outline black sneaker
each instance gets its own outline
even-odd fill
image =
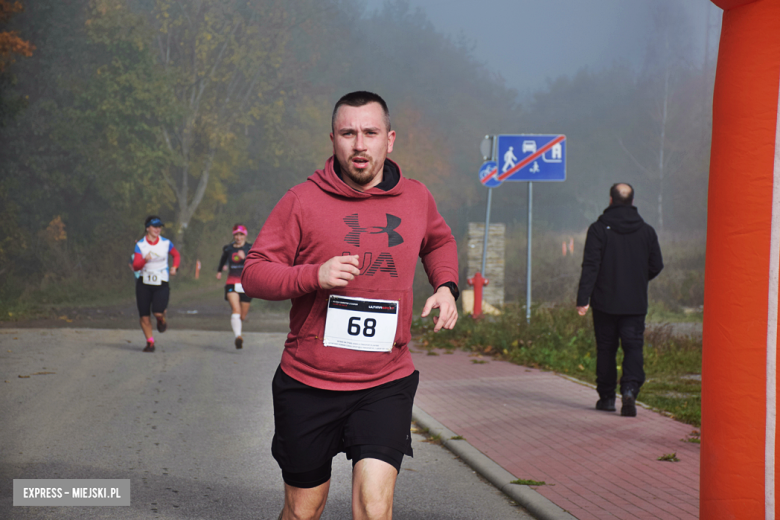
[[[595,407],[597,411],[598,410],[612,412],[616,411],[615,402],[615,397],[611,398],[600,398],[597,402]]]
[[[163,318],[162,320],[158,319],[157,322],[157,328],[158,332],[162,333],[166,331],[167,329],[167,320]]]
[[[622,393],[622,399],[621,416],[630,417],[634,417],[637,415],[636,406],[636,398],[633,390],[629,389]]]
[[[243,347],[243,341],[242,337],[238,336],[240,337],[236,337],[235,341],[235,345],[236,349],[242,349]]]
[[[153,352],[155,351],[155,347],[154,343],[148,342],[147,342],[146,346],[143,350],[143,352]]]

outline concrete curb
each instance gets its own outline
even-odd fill
[[[503,468],[498,464],[475,448],[465,440],[452,440],[457,435],[414,404],[412,419],[422,427],[427,429],[430,434],[439,436],[443,445],[451,451],[500,490],[526,509],[538,520],[577,520],[575,517],[529,487],[510,483],[517,478]]]

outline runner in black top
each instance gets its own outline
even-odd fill
[[[225,289],[225,299],[229,302],[232,311],[231,318],[231,325],[235,335],[235,347],[240,350],[243,346],[242,329],[242,322],[247,316],[252,298],[246,295],[241,285],[241,276],[247,254],[252,246],[251,243],[246,242],[247,230],[242,224],[236,224],[233,228],[234,242],[224,247],[216,278],[221,279],[223,269],[228,271]]]

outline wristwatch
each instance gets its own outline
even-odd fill
[[[459,290],[457,284],[453,282],[446,282],[437,287],[437,290],[442,287],[446,287],[449,288],[456,302],[459,296]]]

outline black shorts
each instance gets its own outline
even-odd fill
[[[235,292],[235,284],[227,284],[225,287],[225,300],[228,301],[227,295],[231,292]],[[240,302],[249,303],[252,301],[252,298],[246,295],[246,293],[238,293]]]
[[[413,456],[410,431],[413,402],[419,380],[417,371],[407,377],[364,390],[336,391],[313,388],[294,379],[278,368],[272,382],[275,423],[275,432],[272,443],[272,454],[282,470],[283,479],[288,485],[304,488],[316,487],[330,479],[332,458],[342,451],[354,464],[364,458],[375,458],[393,465],[399,472],[403,455]]]
[[[137,308],[141,317],[150,316],[150,311],[155,314],[162,313],[167,309],[170,294],[169,283],[164,281],[159,285],[148,285],[143,283],[143,277],[139,277],[136,283],[136,290]]]

